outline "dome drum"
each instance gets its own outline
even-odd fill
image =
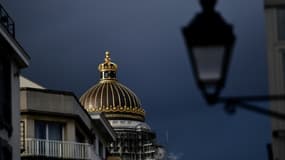
[[[119,120],[123,119],[128,120],[137,120],[142,121],[146,120],[143,118],[145,117],[137,114],[133,114],[119,113],[106,113],[105,111],[106,118],[108,118],[110,120]]]

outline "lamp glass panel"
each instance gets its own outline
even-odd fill
[[[206,47],[194,47],[193,50],[193,55],[197,66],[198,77],[201,81],[206,83],[209,82],[216,82],[220,80],[222,75],[223,59],[224,59],[225,49],[223,46],[210,46]]]

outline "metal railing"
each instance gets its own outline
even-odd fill
[[[25,136],[26,138],[25,133],[25,122],[24,121],[20,121],[20,149],[21,153],[24,152],[25,148]]]
[[[6,29],[9,34],[11,34],[15,39],[15,24],[11,17],[9,16],[7,12],[1,4],[0,5],[0,22],[5,29]]]
[[[70,158],[74,159],[91,160],[101,160],[101,159],[96,153],[95,155],[95,150],[93,146],[89,144],[85,143],[81,143],[65,141],[60,141],[48,140],[36,139],[29,138],[25,139],[25,149],[23,153],[21,155],[22,157],[29,156],[38,156],[51,157],[68,159]]]

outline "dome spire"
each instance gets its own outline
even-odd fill
[[[105,53],[105,62],[104,62],[100,64],[99,63],[98,69],[101,73],[101,80],[112,79],[116,79],[116,73],[118,66],[110,60],[112,59],[110,57],[110,53],[111,52],[107,51]]]
[[[110,53],[111,52],[107,51],[105,53],[105,63],[107,63],[111,62]]]

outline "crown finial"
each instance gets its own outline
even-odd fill
[[[98,69],[101,73],[101,80],[110,79],[116,79],[116,73],[118,66],[114,63],[111,61],[110,54],[110,52],[108,51],[106,51],[105,54],[104,62],[100,64],[99,63]]]
[[[105,53],[105,62],[108,63],[111,61],[110,54],[109,50],[108,52],[107,50]]]

